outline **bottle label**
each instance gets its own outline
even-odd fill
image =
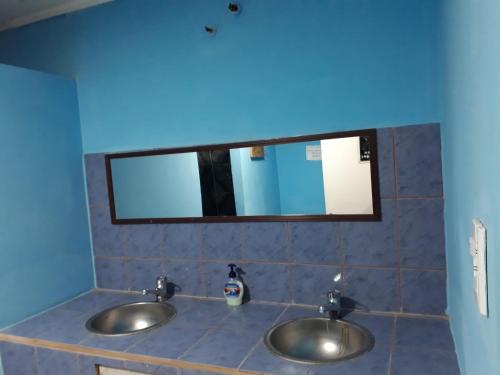
[[[235,283],[226,283],[224,289],[224,293],[226,297],[231,298],[238,298],[241,292],[241,289],[239,285]]]

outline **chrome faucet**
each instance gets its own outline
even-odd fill
[[[331,319],[339,318],[342,310],[341,301],[342,296],[341,291],[337,288],[335,288],[327,293],[327,304],[319,306],[319,313],[321,314],[328,313]],[[338,285],[342,279],[342,275],[343,274],[339,273],[334,276],[333,280],[334,284]]]
[[[165,276],[158,276],[156,279],[156,287],[154,290],[148,289],[144,289],[142,292],[143,295],[151,294],[156,296],[156,302],[162,302],[167,299],[167,277]]]
[[[324,305],[319,306],[319,314],[329,313],[330,317],[334,319],[341,315],[340,314],[342,309],[341,302],[341,290],[335,289],[327,293],[327,297],[328,303]]]

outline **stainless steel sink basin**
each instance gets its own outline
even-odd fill
[[[168,303],[148,302],[140,302],[117,306],[103,311],[95,315],[88,320],[86,324],[87,329],[94,333],[104,335],[125,335],[142,332],[159,326],[166,323],[174,318],[176,314],[176,308]]]
[[[372,349],[374,344],[374,337],[368,330],[354,323],[342,320],[334,320],[323,318],[303,318],[282,323],[270,329],[266,335],[264,341],[267,347],[272,353],[289,360],[300,363],[313,364],[331,363],[356,357]]]

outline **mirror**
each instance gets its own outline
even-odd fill
[[[135,223],[256,221],[359,220],[380,220],[380,206],[378,186],[376,131],[371,129],[361,131],[325,134],[219,145],[122,153],[106,155],[106,164],[112,221],[116,224]]]

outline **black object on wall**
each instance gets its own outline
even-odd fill
[[[212,150],[208,151],[201,151],[197,152],[202,198],[202,204],[203,216],[236,216],[236,210],[230,155],[229,150]]]
[[[370,141],[368,137],[366,136],[361,136],[359,137],[360,141],[360,161],[370,161],[371,152],[370,147]]]

